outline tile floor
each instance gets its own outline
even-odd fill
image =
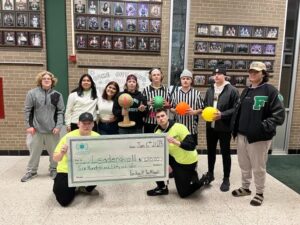
[[[176,193],[173,179],[169,186],[170,194],[166,196],[154,197],[148,197],[145,193],[147,189],[154,187],[155,183],[147,183],[125,184],[98,186],[99,196],[89,196],[79,195],[69,207],[63,208],[57,203],[52,192],[53,181],[49,178],[47,170],[48,162],[48,156],[41,157],[39,176],[28,182],[21,184],[20,179],[25,172],[28,156],[2,156],[0,160],[0,225],[91,225],[95,224],[100,225],[168,225],[227,225],[300,225],[300,195],[270,176],[268,175],[267,179],[264,204],[260,207],[253,207],[249,203],[253,195],[239,198],[232,197],[230,192],[222,193],[219,189],[222,176],[220,155],[217,159],[215,175],[216,179],[211,186],[200,191],[185,199],[180,199]],[[231,183],[231,190],[240,186],[240,172],[237,162],[236,156],[233,156]],[[206,171],[206,156],[200,155],[200,161],[198,170],[200,175]]]

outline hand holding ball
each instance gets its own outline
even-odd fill
[[[181,102],[179,103],[178,103],[175,109],[177,113],[177,114],[181,115],[185,115],[187,112],[187,110],[191,107],[185,102]]]
[[[161,96],[155,96],[153,99],[153,107],[154,109],[158,109],[163,108],[164,104],[164,98]]]
[[[210,122],[212,122],[214,120],[215,116],[215,114],[219,111],[216,108],[212,107],[206,107],[202,112],[202,117],[205,121]]]

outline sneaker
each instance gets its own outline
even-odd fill
[[[226,192],[229,191],[230,187],[230,183],[229,178],[224,178],[222,183],[220,187],[220,189],[222,192]]]
[[[50,178],[54,180],[57,174],[57,171],[55,170],[51,170],[49,176],[52,177]]]
[[[214,181],[215,178],[214,177],[213,173],[209,172],[207,172],[204,176],[203,178],[204,182],[205,185],[209,185],[212,181]]]
[[[21,182],[26,182],[37,176],[37,173],[34,173],[28,172],[21,178]]]
[[[168,192],[168,187],[166,186],[163,188],[157,187],[153,189],[147,191],[147,195],[150,196],[166,195],[168,195],[169,191]]]
[[[99,195],[99,191],[95,189],[94,189],[91,191],[85,190],[87,189],[83,186],[79,186],[81,187],[76,187],[75,192],[79,194],[79,193],[83,194],[92,195]]]

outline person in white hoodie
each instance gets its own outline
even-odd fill
[[[92,78],[89,74],[83,74],[79,80],[78,87],[74,89],[68,97],[65,115],[65,121],[67,128],[68,132],[78,129],[78,123],[79,117],[82,113],[87,112],[91,113],[94,118],[94,124],[93,131],[97,132],[97,125],[96,121],[97,119],[97,115],[96,110],[98,98],[96,87],[94,82]]]
[[[214,179],[214,167],[216,159],[216,148],[219,140],[223,163],[223,181],[221,185],[220,190],[224,192],[228,191],[230,187],[230,182],[229,180],[231,167],[231,163],[230,146],[231,136],[230,123],[232,115],[234,112],[235,108],[234,108],[239,99],[239,94],[238,90],[227,81],[225,80],[226,72],[226,68],[222,65],[220,65],[213,70],[214,84],[207,90],[204,101],[205,107],[209,106],[214,107],[218,109],[214,116],[213,122],[206,122],[206,138],[207,142],[208,164],[208,171],[205,176],[206,176],[206,184],[211,183]]]

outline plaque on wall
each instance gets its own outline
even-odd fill
[[[82,51],[104,52],[117,53],[125,53],[127,52],[141,54],[145,54],[149,53],[154,54],[159,54],[161,49],[162,15],[162,1],[158,0],[154,1],[134,0],[126,0],[122,1],[116,0],[107,1],[97,0],[74,0],[74,26],[76,39],[75,41],[76,49]],[[90,41],[94,42],[98,39],[88,39],[97,36],[100,38],[100,48],[97,44],[91,45]],[[88,36],[85,36],[85,32],[88,32]],[[31,18],[31,14],[29,14],[29,21]],[[102,44],[104,40],[106,44]]]

